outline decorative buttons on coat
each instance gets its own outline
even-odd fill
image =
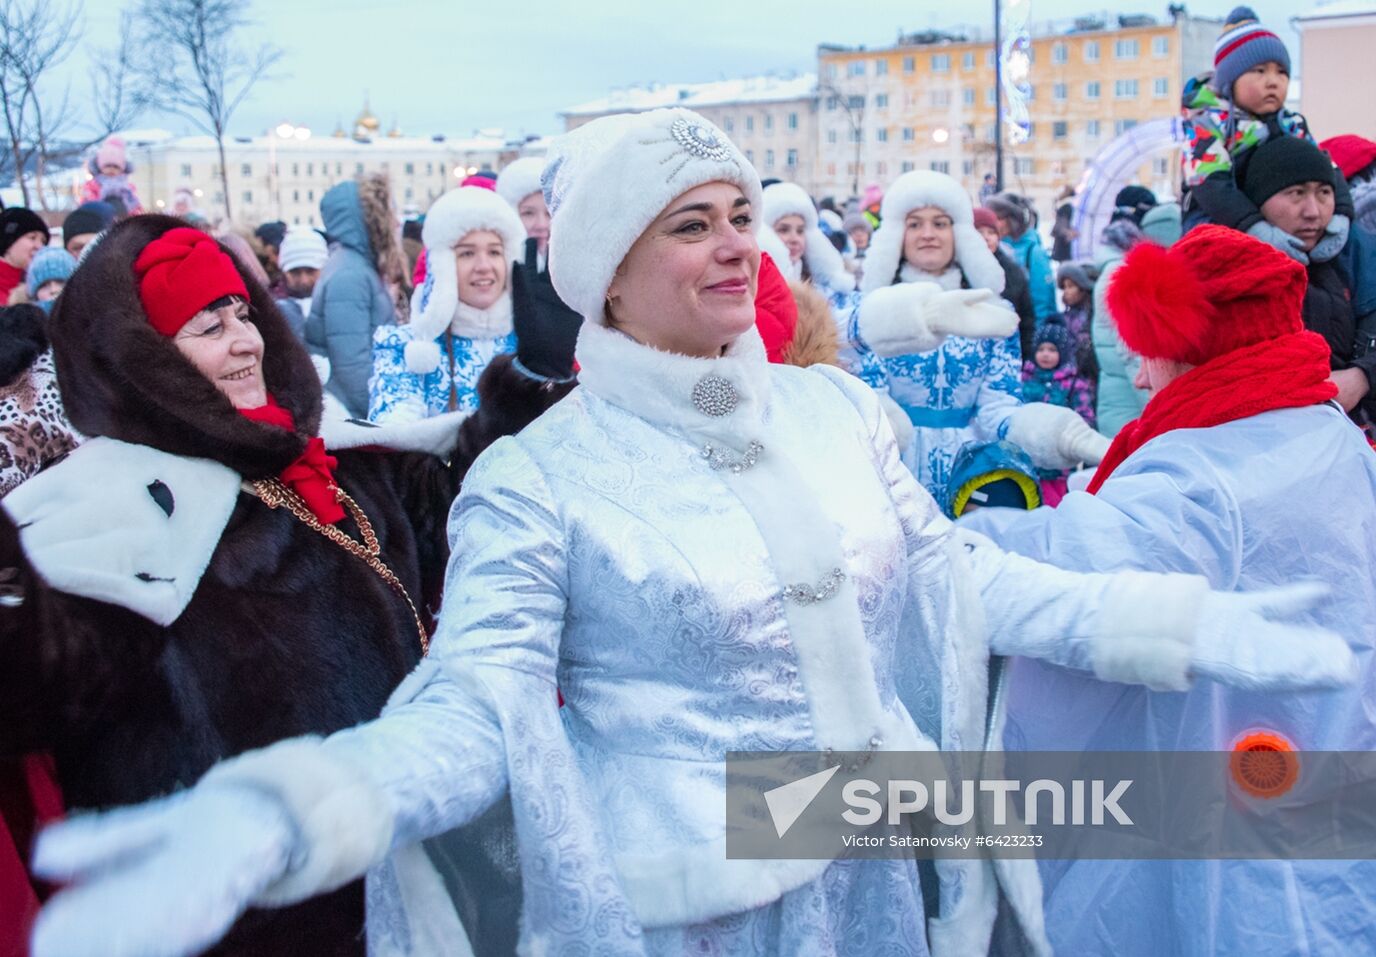
[[[790,584],[783,589],[783,597],[800,605],[807,606],[827,600],[837,594],[846,577],[841,568],[835,568],[825,576],[815,587],[807,584]]]
[[[739,394],[734,386],[729,380],[714,374],[709,374],[697,382],[693,388],[691,398],[695,408],[703,414],[712,417],[720,417],[728,415],[736,409],[739,403]]]
[[[726,469],[736,474],[740,474],[756,465],[764,448],[762,444],[756,441],[751,441],[745,453],[739,458],[733,458],[725,451],[717,448],[709,443],[702,447],[701,454],[711,468],[715,471]]]

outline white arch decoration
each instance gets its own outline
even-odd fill
[[[1078,234],[1073,247],[1075,259],[1091,259],[1103,230],[1109,222],[1114,209],[1114,200],[1119,190],[1128,184],[1132,174],[1144,161],[1158,153],[1174,149],[1184,141],[1183,125],[1179,117],[1152,120],[1138,124],[1106,145],[1091,161],[1081,180],[1074,224]]]

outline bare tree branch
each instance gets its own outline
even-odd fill
[[[46,208],[46,198],[42,184],[49,146],[72,122],[70,99],[65,89],[60,100],[45,104],[42,88],[46,76],[69,57],[79,40],[82,9],[79,1],[68,8],[47,4],[40,0],[0,0],[0,112],[8,139],[8,156],[26,204],[31,204],[26,174],[30,162],[37,158],[35,174],[39,203]]]
[[[238,35],[250,24],[242,3],[235,0],[143,0],[140,15],[155,106],[188,119],[217,140],[220,175],[226,217],[232,219],[224,141],[231,117],[257,83],[279,62],[283,52],[275,46],[262,46],[252,51],[244,46]]]

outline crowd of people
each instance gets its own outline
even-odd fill
[[[385,175],[359,175],[323,195],[321,231],[277,222],[213,228],[184,195],[169,216],[143,210],[117,137],[94,152],[83,202],[55,229],[28,208],[0,218],[0,722],[0,952],[49,957],[180,955],[737,954],[1361,953],[1376,934],[1376,865],[1369,861],[936,861],[932,877],[913,860],[729,861],[723,816],[726,753],[743,751],[1228,750],[1258,728],[1297,751],[1376,750],[1372,672],[1376,522],[1376,143],[1343,131],[1320,143],[1285,103],[1290,62],[1283,43],[1240,6],[1220,34],[1213,73],[1188,86],[1180,199],[1123,184],[1094,261],[1075,261],[1075,192],[1061,193],[1044,232],[1034,203],[987,180],[975,198],[947,174],[913,171],[842,202],[760,176],[722,130],[684,108],[598,118],[500,171],[472,176],[402,224]]]

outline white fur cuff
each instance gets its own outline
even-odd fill
[[[384,792],[364,774],[327,754],[320,738],[296,738],[233,758],[211,770],[197,787],[249,787],[279,799],[298,828],[291,872],[257,896],[253,903],[262,906],[283,906],[341,887],[384,859],[390,848],[393,831],[393,812]]]
[[[413,340],[404,346],[404,356],[408,371],[421,375],[428,374],[438,368],[441,360],[441,352],[439,346],[436,342],[427,340]]]
[[[878,355],[884,358],[930,351],[941,345],[945,337],[931,331],[925,316],[927,302],[941,290],[933,283],[905,283],[877,289],[865,295],[860,304],[858,326],[861,339]]]
[[[1190,670],[1200,609],[1209,592],[1207,580],[1195,575],[1122,572],[1115,574],[1105,595],[1100,614],[1100,626],[1090,646],[1095,675],[1103,680],[1139,684],[1156,691],[1182,691],[1190,688]]]

